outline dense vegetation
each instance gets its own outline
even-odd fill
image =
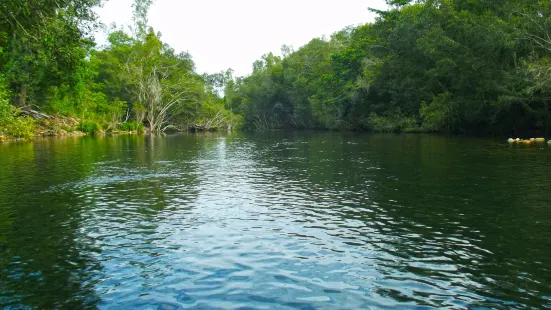
[[[548,102],[551,96],[551,2],[534,0],[393,0],[388,11],[377,11],[378,17],[374,23],[345,29],[327,38],[317,38],[295,51],[288,47],[282,49],[283,58],[269,53],[254,63],[253,75],[227,83],[226,91],[226,103],[234,112],[243,114],[246,127],[252,129],[289,128],[306,128],[384,131],[430,131],[464,133],[513,134],[538,132],[542,134],[549,134],[551,118]]]
[[[38,128],[49,127],[52,133],[79,130],[90,133],[149,129],[153,133],[175,130],[205,130],[228,129],[242,125],[249,130],[286,129],[325,129],[379,131],[423,131],[496,134],[549,133],[551,129],[551,113],[548,102],[551,97],[551,3],[546,0],[388,0],[389,10],[379,11],[375,23],[344,29],[327,38],[317,38],[296,50],[284,45],[281,57],[270,53],[255,62],[251,76],[233,78],[231,71],[210,75],[199,75],[195,70],[191,55],[174,51],[148,24],[147,12],[153,0],[134,0],[133,26],[128,29],[111,27],[108,46],[96,47],[91,35],[97,29],[97,19],[92,10],[101,0],[4,0],[0,5],[0,134],[19,137],[31,136]]]
[[[92,9],[100,4],[100,0],[43,0],[39,1],[8,0],[0,2],[0,130],[0,136],[29,137],[40,127],[46,127],[52,133],[79,130],[89,133],[123,130],[142,130],[144,124],[153,132],[159,133],[168,130],[212,130],[230,127],[240,119],[224,108],[223,100],[216,91],[216,84],[224,74],[208,76],[196,74],[191,56],[186,53],[178,53],[161,41],[160,35],[147,25],[147,13],[152,0],[135,0],[133,7],[134,11],[133,26],[127,31],[113,27],[109,35],[109,44],[104,47],[96,47],[91,36],[99,25]]]

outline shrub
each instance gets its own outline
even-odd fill
[[[87,134],[96,134],[102,130],[102,128],[101,124],[95,121],[91,120],[81,120],[78,127],[79,130]]]
[[[16,138],[30,138],[34,136],[34,128],[35,122],[33,118],[27,117],[17,117],[17,111],[6,99],[0,98],[0,135],[4,135]]]
[[[375,113],[371,113],[368,118],[367,122],[370,129],[377,132],[413,132],[418,131],[418,127],[417,122],[414,118],[403,116],[398,113],[392,113],[386,116],[380,116]]]
[[[452,99],[452,95],[450,93],[446,92],[433,97],[431,104],[422,103],[420,110],[420,115],[423,120],[422,129],[429,131],[437,131],[456,132],[461,126],[459,112],[457,111],[456,104]]]
[[[119,130],[124,131],[134,131],[143,132],[144,130],[144,125],[136,121],[131,121],[133,122],[125,122],[120,124]]]
[[[133,107],[132,109],[135,114],[136,121],[139,123],[142,123],[147,113],[147,109],[142,104],[138,103],[134,103]]]
[[[0,125],[7,123],[13,119],[14,117],[14,111],[13,107],[9,104],[8,100],[0,98]]]
[[[12,121],[15,115],[15,109],[9,102],[8,95],[4,89],[3,91],[3,85],[1,84],[2,80],[0,78],[0,126],[4,125]]]
[[[121,119],[125,112],[125,107],[127,106],[126,102],[120,100],[117,98],[111,102],[107,102],[97,106],[101,111],[102,116],[101,117],[105,126],[103,127],[107,130],[116,130],[117,127]]]
[[[244,120],[243,116],[239,114],[235,114],[230,112],[229,120],[228,121],[227,128],[234,130],[239,130],[243,129],[244,125]]]
[[[27,117],[16,117],[4,125],[4,130],[7,135],[12,137],[19,138],[30,138],[34,136],[34,128],[35,122],[33,118]]]

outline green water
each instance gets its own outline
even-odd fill
[[[551,308],[551,146],[510,146],[501,140],[423,135],[381,135],[302,132],[294,133],[211,135],[93,137],[37,140],[29,143],[0,143],[0,308],[123,309],[374,309],[395,307],[401,309],[448,308]]]

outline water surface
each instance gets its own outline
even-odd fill
[[[0,143],[0,307],[12,308],[117,309],[375,309],[392,307],[402,309],[551,308],[551,146],[509,146],[501,140],[423,135],[381,135],[301,132],[295,133],[212,135],[93,137],[37,140],[31,143]]]

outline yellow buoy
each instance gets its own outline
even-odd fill
[[[522,140],[521,143],[527,144],[531,144],[534,142],[530,140]]]
[[[535,142],[545,142],[545,138],[535,138]]]

